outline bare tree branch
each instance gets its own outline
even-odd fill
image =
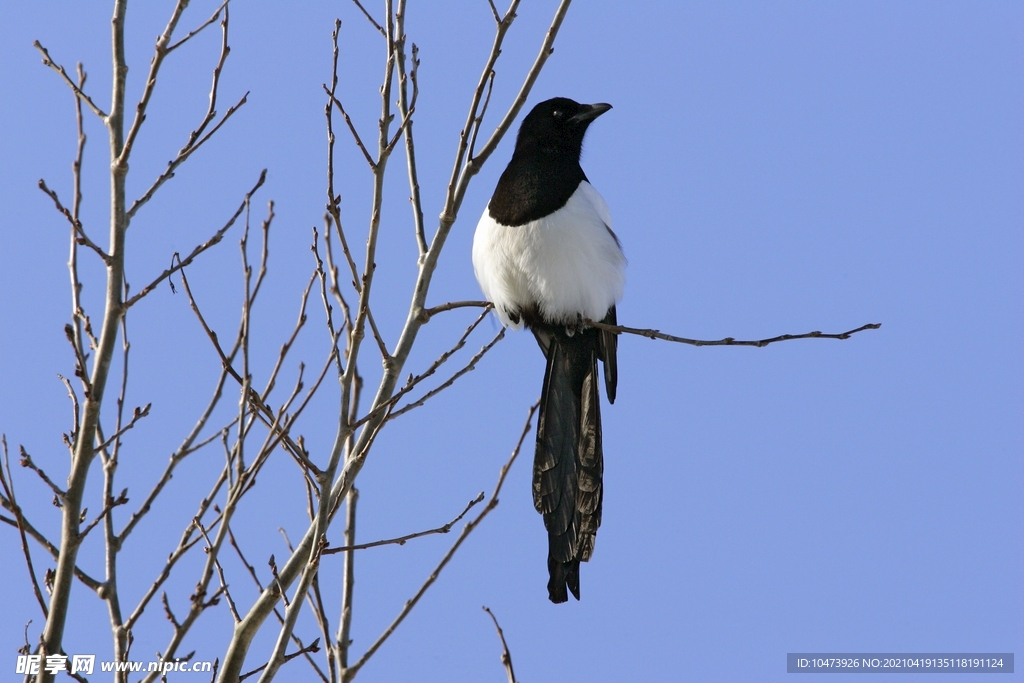
[[[118,557],[121,547],[118,542],[111,513],[114,507],[128,503],[127,488],[123,489],[118,497],[114,497],[116,471],[118,466],[121,445],[120,436],[127,429],[132,427],[142,414],[139,408],[135,409],[133,418],[128,426],[124,428],[124,412],[129,376],[130,344],[128,330],[127,315],[123,314],[121,318],[122,366],[120,391],[116,400],[116,422],[113,435],[110,440],[104,440],[97,448],[102,464],[103,490],[102,494],[103,508],[100,514],[80,532],[80,538],[84,539],[95,525],[103,521],[104,538],[105,576],[104,589],[100,597],[106,602],[113,638],[113,660],[122,662],[127,658],[130,647],[129,633],[123,629],[123,620],[118,579]],[[123,280],[123,296],[127,297],[129,290],[128,282]],[[98,439],[103,440],[103,431],[97,427]],[[119,683],[127,683],[126,676],[121,675]],[[108,454],[106,450],[109,444],[113,446]],[[144,411],[148,416],[149,408],[148,404]]]
[[[176,253],[174,259],[176,264],[167,269],[136,294],[124,303],[124,308],[128,309],[148,294],[162,282],[176,272],[189,265],[202,253],[219,243],[225,234],[233,225],[245,209],[250,199],[265,181],[267,170],[263,169],[257,182],[246,195],[244,200],[236,211],[223,227],[218,230],[212,237],[202,244],[196,246],[189,255],[181,260]]]
[[[4,507],[11,509],[15,516],[15,524],[19,532],[23,554],[35,596],[39,604],[44,619],[48,617],[48,608],[39,585],[28,544],[23,513],[17,503],[14,487],[14,481],[10,469],[8,448],[5,434],[0,436],[0,445],[2,449],[3,461],[0,465],[0,485],[3,489],[3,499]]]
[[[196,36],[206,28],[216,22],[222,12],[227,6],[230,0],[224,0],[214,13],[204,22],[184,37],[168,47],[166,51],[168,54],[184,44],[192,38]]]
[[[89,107],[97,116],[105,121],[109,117],[106,113],[96,105],[88,95],[84,93],[80,86],[74,83],[65,71],[64,67],[53,62],[46,48],[45,49],[37,39],[32,45],[43,55],[43,63],[58,73],[75,94],[77,98],[85,102]]]
[[[118,440],[128,431],[134,428],[138,421],[148,416],[152,404],[148,403],[143,408],[136,407],[133,411],[131,419],[126,425],[122,427],[100,444],[97,446],[97,450],[102,451]]]
[[[110,498],[105,504],[102,510],[93,521],[84,527],[80,533],[83,538],[87,536],[92,529],[101,521],[105,519],[114,508],[128,503],[127,490],[125,488],[117,498]]]
[[[439,313],[465,307],[480,307],[490,309],[494,305],[487,301],[458,301],[456,302],[451,302],[427,309],[422,309],[420,317],[422,323],[427,323],[435,315]]]
[[[494,3],[494,0],[488,0],[489,6],[492,12],[492,15],[497,25],[502,22],[502,18],[499,14],[497,8]]]
[[[412,45],[411,69],[407,72],[405,48],[407,37],[405,33],[405,1],[402,0],[396,13],[396,66],[399,78],[399,110],[402,116],[405,141],[407,168],[410,190],[410,201],[413,214],[414,231],[421,257],[426,253],[428,246],[426,242],[421,198],[412,127],[412,112],[415,108],[419,93],[417,73],[420,62],[416,44]],[[412,84],[411,99],[407,90],[410,80]]]
[[[485,318],[487,314],[486,309],[467,328],[453,347],[439,356],[424,372],[416,376],[410,374],[405,385],[391,396],[389,400],[381,404],[376,410],[369,413],[364,417],[352,423],[352,429],[357,428],[383,414],[389,415],[394,406],[417,385],[432,375],[457,352],[463,348],[469,336]],[[486,347],[487,351],[498,340],[494,340]],[[503,336],[503,330],[499,333],[499,337]],[[475,359],[470,362],[475,366]],[[460,376],[465,373],[456,373]],[[449,381],[453,382],[457,377]]]
[[[610,325],[589,320],[583,320],[585,325],[618,334],[631,334],[656,339],[696,346],[742,346],[763,347],[777,342],[801,339],[833,339],[844,340],[861,331],[879,329],[882,323],[866,324],[860,327],[841,333],[823,333],[816,331],[800,334],[785,334],[770,338],[753,341],[739,340],[729,337],[719,340],[702,340],[679,337],[662,333],[658,330],[634,328],[622,326]]]
[[[282,665],[295,658],[306,654],[319,652],[319,645],[320,639],[318,638],[309,645],[293,653],[285,655],[283,658]],[[240,676],[238,680],[241,681],[258,673],[265,670],[269,663],[260,666],[255,669]]]
[[[417,407],[424,405],[426,401],[453,385],[456,380],[474,369],[483,356],[496,344],[504,338],[506,329],[502,328],[488,344],[481,348],[479,352],[472,357],[469,362],[442,384],[428,392],[418,400],[404,406],[400,409],[391,411],[386,419],[390,421]]]
[[[336,227],[341,245],[352,275],[352,285],[358,294],[359,288],[359,277],[356,265],[349,248],[340,217],[340,195],[336,194],[334,184],[334,147],[336,139],[333,129],[333,103],[336,99],[336,93],[338,82],[338,61],[339,53],[338,40],[341,24],[340,20],[336,19],[332,35],[333,55],[332,84],[328,93],[329,99],[325,107],[325,114],[327,126],[328,138],[327,173],[327,189],[328,197],[327,208],[328,214],[333,220]],[[325,242],[327,246],[329,262],[334,263],[330,253],[330,220],[325,231]],[[333,290],[338,298],[343,300],[337,287],[336,269],[332,269]]]
[[[82,308],[81,299],[82,284],[78,272],[78,249],[81,230],[80,211],[83,197],[81,186],[83,157],[87,138],[84,131],[84,121],[81,98],[75,96],[75,107],[77,137],[76,154],[72,165],[73,175],[73,195],[70,221],[72,226],[68,264],[72,298],[72,317],[75,334],[74,344],[77,357],[84,358],[86,354],[83,333],[88,336],[91,348],[96,348],[98,343],[92,332],[90,319]],[[77,435],[79,422],[78,403],[70,384],[66,382],[74,406],[75,416],[73,435]],[[84,88],[87,76],[80,61],[77,65],[77,72],[79,88]]]
[[[64,207],[55,191],[51,190],[41,178],[38,182],[38,186],[43,192],[49,196],[54,203],[57,210],[65,216],[70,223],[74,232],[77,235],[76,240],[78,243],[88,247],[96,253],[106,265],[110,265],[110,256],[91,240],[85,233],[79,220],[73,216],[71,211]]]
[[[81,542],[79,534],[82,512],[82,502],[90,468],[96,455],[95,442],[98,434],[100,414],[121,319],[123,308],[126,221],[125,214],[125,185],[128,168],[125,158],[120,157],[124,147],[124,104],[127,70],[124,40],[126,0],[115,0],[112,22],[112,64],[113,78],[110,115],[104,118],[110,141],[110,175],[111,201],[109,245],[106,251],[111,260],[106,265],[106,283],[103,321],[87,386],[81,427],[75,439],[62,516],[60,548],[46,622],[41,642],[40,655],[57,654],[63,651],[63,638],[68,617],[71,589]],[[51,682],[54,676],[41,669],[37,679],[39,683]],[[82,368],[83,380],[87,372]]]
[[[340,100],[323,84],[324,91],[329,95],[332,102],[342,115],[357,146],[363,154],[365,159],[372,170],[376,170],[376,164],[362,140],[349,115]]]
[[[0,505],[15,515],[14,520],[0,515],[0,521],[18,529],[22,529],[46,550],[49,555],[55,560],[59,557],[60,550],[51,542],[23,516],[22,511],[5,496],[0,496]],[[94,591],[99,592],[103,584],[84,572],[77,566],[74,569],[74,575],[86,586]]]
[[[492,48],[480,77],[472,99],[466,122],[461,132],[455,160],[453,166],[441,219],[442,225],[454,223],[458,206],[461,204],[460,187],[465,186],[468,181],[466,170],[470,165],[464,163],[475,122],[479,116],[481,99],[483,98],[486,86],[494,71],[494,66],[500,54],[504,38],[516,16],[516,12],[520,0],[512,0],[508,10],[496,26],[496,32]],[[560,9],[556,11],[555,20],[552,25],[556,31],[561,22]],[[519,112],[517,107],[512,117]]]
[[[363,6],[358,0],[353,0],[354,4],[359,8],[367,19],[371,24],[381,35],[386,37],[386,33],[384,29],[370,14]]]
[[[342,605],[336,642],[337,651],[336,657],[331,660],[332,675],[336,672],[344,672],[348,669],[350,649],[352,644],[351,633],[351,627],[353,614],[355,575],[355,556],[354,549],[356,534],[357,507],[359,496],[359,489],[352,487],[345,499],[346,510],[344,534],[344,542],[349,550],[345,553],[342,574]]]
[[[344,546],[324,549],[321,554],[326,555],[365,549],[393,544],[404,545],[407,541],[429,535],[449,533],[452,527],[460,521],[469,511],[475,505],[483,501],[485,493],[481,492],[476,498],[472,499],[458,516],[449,522],[439,527],[391,539],[383,540],[362,544],[352,544]]]
[[[500,123],[479,153],[467,161],[464,177],[460,182],[464,194],[468,177],[476,173],[481,165],[495,150],[523,106],[547,59],[554,51],[553,45],[559,29],[572,0],[561,0],[551,25],[548,30],[538,55],[513,103]],[[513,6],[502,19],[502,24],[511,23],[518,1],[514,1]],[[461,203],[460,195],[457,203]]]
[[[235,605],[234,601],[231,597],[220,561],[214,556],[213,561],[217,571],[220,582],[221,589],[226,599],[231,614],[236,624],[241,620]],[[205,549],[206,553],[212,553],[214,546],[201,522],[198,518],[193,518],[193,523],[206,541],[207,545]]]
[[[167,24],[162,34],[158,36],[142,96],[136,106],[136,111],[134,119],[125,137],[117,159],[118,164],[127,164],[137,136],[146,117],[146,111],[156,85],[159,71],[164,59],[168,53],[167,46],[181,16],[188,4],[188,0],[177,0]]]
[[[263,591],[263,584],[259,579],[255,569],[251,563],[247,560],[232,532],[228,526],[228,538],[229,542],[235,550],[240,560],[247,570],[258,590]],[[310,655],[307,651],[304,656],[325,683],[329,683],[329,679],[322,671]],[[293,634],[292,640],[301,650],[305,647],[301,639]],[[283,617],[275,607],[274,613],[279,622],[283,622]],[[322,601],[320,610],[316,610],[322,614]],[[329,656],[327,661],[331,662]],[[329,639],[324,639],[329,643]]]
[[[62,502],[67,493],[50,479],[43,470],[36,465],[31,456],[23,446],[19,446],[19,451],[20,455],[19,464],[23,467],[30,469],[36,473],[53,492],[56,499]],[[4,447],[6,450],[6,441],[4,441]]]
[[[248,92],[233,106],[229,108],[221,119],[206,135],[202,135],[207,126],[216,116],[216,106],[219,90],[220,76],[230,50],[228,43],[228,27],[229,11],[226,1],[214,16],[223,11],[222,28],[222,40],[220,56],[213,72],[213,78],[209,96],[209,106],[206,114],[198,127],[192,131],[186,143],[169,163],[163,174],[159,176],[145,193],[133,203],[126,216],[129,223],[136,213],[155,193],[164,182],[173,177],[174,171],[217,132],[239,108],[247,102]],[[155,85],[156,72],[162,59],[172,48],[163,49],[173,28],[169,22],[167,31],[157,42],[157,54],[154,58],[151,68],[150,81],[147,82],[147,90],[138,106],[138,113],[129,136],[129,142],[133,139],[132,133],[137,131],[145,117],[144,112],[151,92],[150,85]],[[176,12],[188,4],[186,0],[179,0]],[[176,24],[178,17],[174,16],[171,21]],[[123,154],[127,160],[127,148]]]
[[[489,615],[493,622],[502,645],[502,653],[501,660],[506,672],[509,683],[517,683],[514,673],[512,662],[511,655],[504,637],[503,631],[500,626],[493,612],[487,607],[483,606],[483,610]]]
[[[215,134],[241,106],[247,103],[248,91],[238,102],[227,110],[221,120],[205,135],[197,141],[193,141],[193,137],[197,135],[197,131],[193,131],[188,142],[168,164],[164,172],[157,178],[146,192],[134,201],[128,213],[132,219],[139,209],[150,200],[157,190],[168,180],[174,177],[174,171]]]
[[[487,80],[487,88],[483,103],[478,114],[474,120],[472,128],[472,133],[469,144],[468,155],[469,159],[473,159],[477,137],[489,104],[493,88],[496,73],[492,70]]]

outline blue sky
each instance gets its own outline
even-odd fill
[[[620,322],[696,338],[746,338],[884,324],[845,341],[794,341],[763,348],[697,348],[633,337],[621,338],[618,401],[602,407],[606,458],[604,519],[593,560],[582,568],[582,601],[556,607],[546,601],[545,532],[530,499],[530,442],[508,477],[500,504],[466,544],[408,620],[359,675],[359,680],[502,680],[499,645],[481,604],[499,617],[521,680],[782,680],[787,652],[1023,652],[1024,635],[1024,353],[1024,10],[1018,2],[578,3],[571,8],[529,104],[556,95],[615,105],[588,132],[582,166],[608,203],[629,261]],[[295,320],[299,295],[311,271],[310,231],[322,223],[326,151],[322,83],[329,81],[333,19],[342,17],[340,92],[360,130],[372,137],[379,108],[382,42],[349,3],[247,3],[233,8],[231,47],[220,96],[228,104],[249,90],[249,104],[139,213],[130,230],[128,280],[136,288],[222,225],[264,167],[270,171],[254,206],[276,202],[268,290],[253,323],[263,342],[253,361],[264,377]],[[9,3],[0,10],[0,387],[0,430],[59,481],[68,465],[60,434],[71,427],[66,393],[56,375],[74,373],[62,327],[68,321],[67,228],[35,183],[41,178],[66,198],[75,143],[72,97],[31,46],[37,38],[68,68],[82,60],[98,103],[109,103],[109,9],[97,3]],[[544,362],[529,334],[511,334],[453,388],[383,432],[360,478],[359,541],[371,541],[441,525],[482,489],[490,492],[540,389]],[[130,404],[153,402],[153,414],[127,437],[119,479],[137,503],[208,397],[218,362],[182,296],[162,286],[128,318],[133,358]],[[471,94],[494,34],[487,2],[462,0],[444,6],[410,2],[407,31],[423,59],[415,130],[428,231],[435,225]],[[168,59],[131,167],[129,194],[138,195],[161,170],[202,115],[220,37],[212,30]],[[361,654],[412,595],[454,539],[437,536],[359,554],[353,648]],[[129,604],[145,591],[204,494],[223,457],[212,451],[190,458],[129,548],[121,581]],[[395,158],[382,225],[375,314],[385,340],[393,345],[405,316],[416,264],[403,162]],[[262,573],[269,555],[286,556],[280,526],[295,540],[305,529],[302,487],[295,467],[283,455],[271,465],[234,528]],[[512,149],[510,135],[471,185],[427,301],[479,298],[469,258],[473,228]],[[0,600],[0,670],[12,666],[27,620],[32,643],[42,625],[12,529],[2,527],[0,567],[10,583]],[[497,68],[490,126],[520,86],[556,4],[524,1]],[[238,231],[189,272],[214,325],[233,330],[239,305]],[[336,158],[343,213],[353,243],[364,239],[370,184],[365,161],[341,130]],[[152,47],[170,8],[142,2],[129,8],[129,100],[138,99]],[[106,136],[94,117],[88,124],[84,218],[95,239],[106,235]],[[65,649],[102,655],[110,651],[105,606],[78,584]],[[434,319],[425,329],[408,371],[425,368],[475,317],[460,310]],[[223,605],[205,616],[184,646],[202,660],[222,657],[231,621]],[[328,386],[300,427],[311,452],[323,455],[333,439],[337,396]],[[42,486],[14,463],[21,502],[37,525],[57,539],[60,517]],[[166,645],[170,629],[156,605],[138,627],[133,655],[146,660]],[[282,384],[293,382],[299,358],[318,369],[325,349],[320,308],[311,306],[311,323]],[[185,561],[168,590],[183,608],[201,560]],[[320,572],[326,598],[337,602],[341,562],[333,558]],[[98,267],[85,268],[85,302],[98,312]],[[237,562],[232,586],[244,604],[255,593]],[[83,552],[81,564],[103,574],[98,537]],[[469,341],[470,355],[499,329],[488,320]],[[311,681],[309,670],[293,661],[277,680]],[[182,26],[202,22],[214,5],[195,1]],[[273,640],[257,638],[248,661],[262,664]],[[304,617],[297,632],[311,641],[316,625]],[[367,384],[380,374],[368,355]],[[94,509],[100,476],[90,478]]]

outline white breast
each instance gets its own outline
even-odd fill
[[[573,322],[579,316],[600,321],[623,294],[625,258],[611,230],[610,212],[602,197],[589,183],[583,181],[564,207],[544,218],[516,227],[504,226],[492,219],[486,209],[478,224],[473,243],[473,263],[476,277],[486,298],[495,305],[497,315],[506,326],[521,327],[510,320],[508,313],[536,305],[545,319],[552,322]]]

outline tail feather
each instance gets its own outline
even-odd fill
[[[554,559],[549,555],[548,561],[549,575],[548,589],[550,601],[557,604],[567,602],[568,598],[568,592],[570,591],[578,601],[580,597],[579,580],[579,571],[580,561],[560,562]]]
[[[549,597],[553,603],[564,602],[568,599],[567,590],[579,600],[579,563],[590,559],[601,520],[603,489],[602,484],[603,462],[597,358],[604,355],[603,343],[594,329],[577,330],[569,335],[564,328],[549,327],[544,330],[534,330],[547,356],[547,365],[541,401],[533,479],[534,504],[542,514],[549,537]]]
[[[602,330],[599,336],[599,354],[603,365],[606,389],[606,393],[610,404],[614,404],[617,385],[617,341],[618,337],[616,333]],[[613,326],[617,325],[617,318],[616,307],[612,306],[601,322]]]

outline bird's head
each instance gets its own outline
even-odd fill
[[[605,112],[612,108],[610,104],[603,103],[591,104],[581,104],[567,98],[558,97],[541,102],[535,106],[525,118],[520,128],[516,144],[516,152],[566,153],[573,154],[577,160],[581,152],[584,135],[591,122]]]

